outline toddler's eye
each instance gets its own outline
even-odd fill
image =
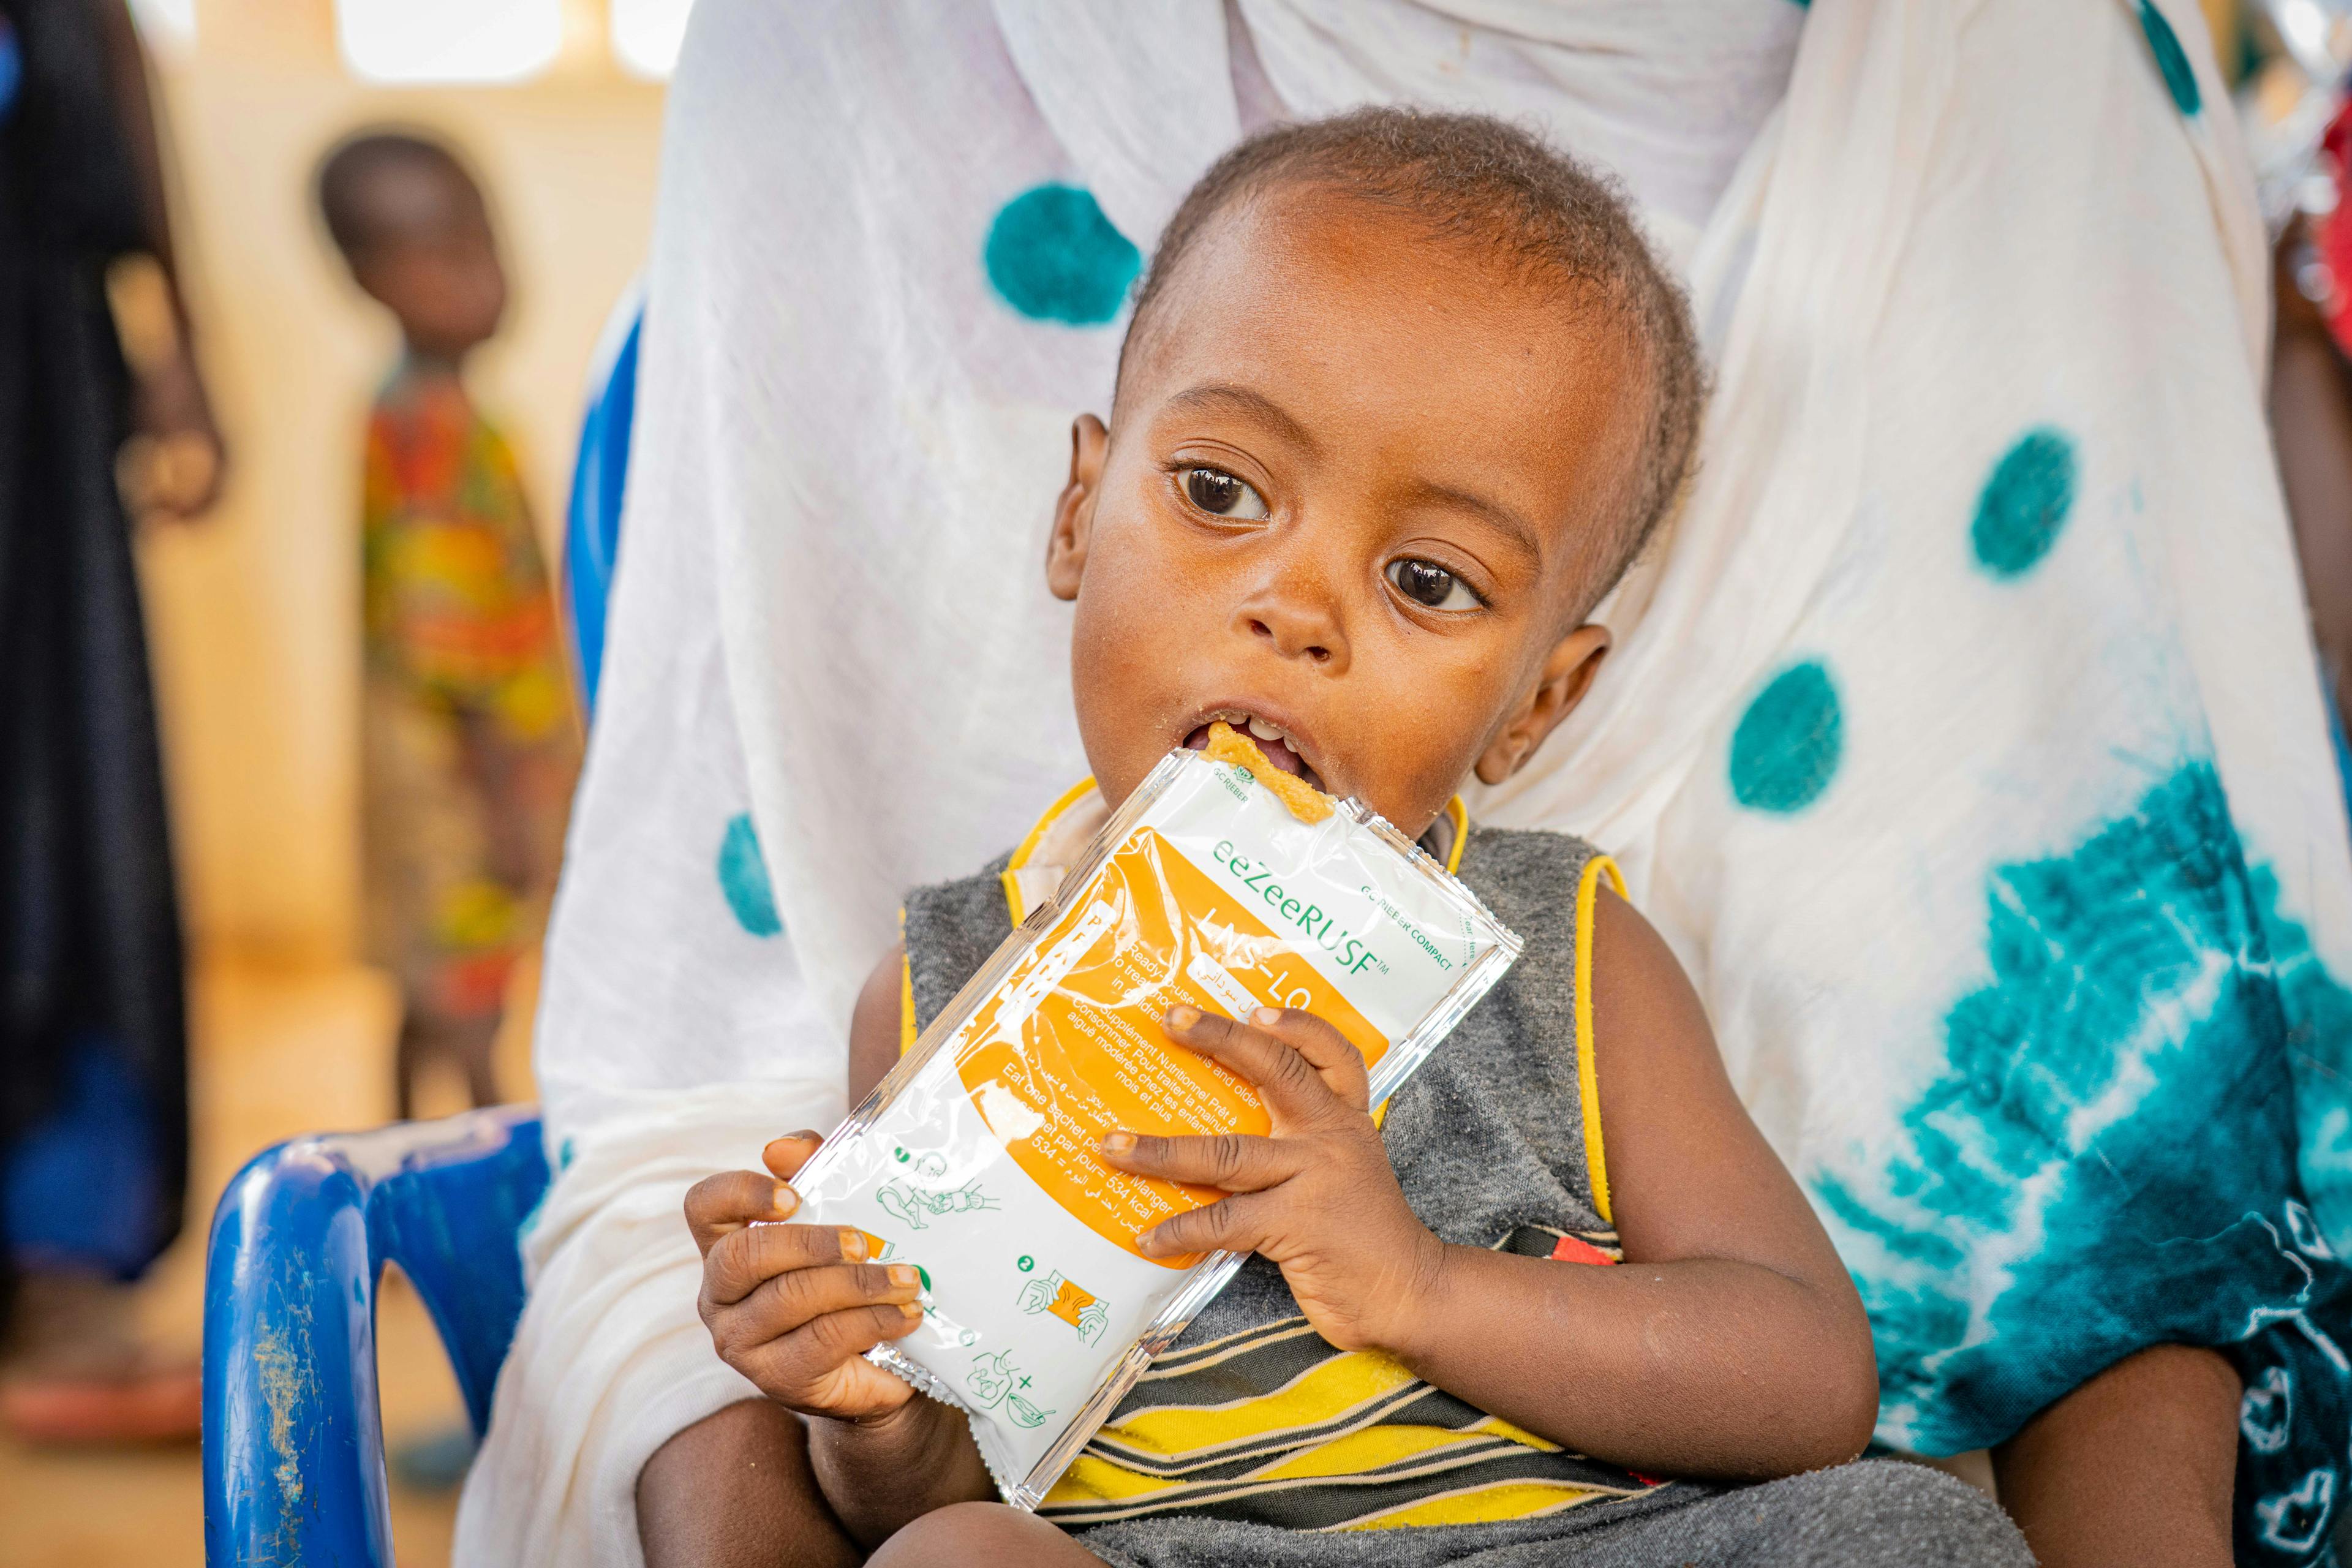
[[[1239,520],[1260,520],[1269,516],[1268,507],[1253,487],[1231,474],[1212,468],[1195,467],[1181,470],[1179,479],[1191,503],[1213,516]]]
[[[1429,561],[1412,558],[1402,558],[1391,563],[1386,573],[1391,582],[1405,596],[1430,608],[1451,611],[1476,608],[1481,603],[1476,595],[1452,572]]]

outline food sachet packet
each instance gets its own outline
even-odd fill
[[[1383,1102],[1513,963],[1521,944],[1467,889],[1400,832],[1357,802],[1335,802],[1268,763],[1223,724],[1208,752],[1172,752],[1114,814],[1048,900],[1022,923],[793,1180],[806,1219],[869,1232],[878,1258],[919,1266],[926,1316],[915,1332],[868,1355],[928,1394],[962,1408],[1005,1501],[1034,1509],[1149,1364],[1233,1275],[1241,1254],[1147,1259],[1134,1238],[1172,1215],[1222,1199],[1220,1191],[1123,1173],[1095,1157],[1098,1140],[1116,1129],[1169,1135],[1266,1132],[1267,1113],[1247,1080],[1167,1039],[1160,1020],[1179,1003],[1241,1019],[1261,1005],[1306,1009],[1332,1025],[1365,1055],[1373,1104]]]

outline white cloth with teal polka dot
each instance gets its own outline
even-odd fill
[[[2159,1338],[2241,1345],[2250,1561],[2309,1561],[2336,1508],[2347,1405],[2330,1237],[2352,1241],[2352,854],[2261,408],[2267,252],[2200,16],[2189,0],[1234,0],[1118,7],[702,0],[672,89],[626,521],[598,717],[550,945],[538,1057],[551,1136],[571,1156],[526,1244],[535,1285],[459,1516],[459,1563],[637,1563],[634,1478],[662,1440],[751,1389],[709,1352],[677,1197],[699,1173],[755,1164],[766,1137],[841,1114],[845,1019],[909,884],[970,872],[1084,770],[1068,707],[1066,611],[1045,595],[1038,561],[1075,411],[1105,408],[1129,285],[1181,191],[1230,140],[1265,118],[1399,98],[1512,113],[1618,173],[1692,286],[1718,381],[1699,478],[1678,525],[1605,611],[1620,644],[1591,700],[1517,781],[1472,801],[1486,821],[1576,829],[1612,850],[1696,980],[1748,1105],[1813,1194],[1872,1305],[1886,1390],[1880,1436],[1916,1450],[1980,1447],[2116,1356]]]

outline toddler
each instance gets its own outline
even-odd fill
[[[553,879],[578,749],[551,591],[511,449],[471,403],[460,376],[467,358],[497,331],[507,286],[483,195],[455,155],[436,142],[404,133],[373,132],[346,140],[320,166],[320,209],[356,281],[399,322],[404,357],[377,395],[367,430],[363,524],[363,859],[370,957],[396,975],[404,1007],[395,1072],[396,1114],[407,1118],[419,1069],[435,1060],[461,1070],[477,1106],[497,1100],[490,1055],[511,973],[530,939],[534,910]]]
[[[710,1178],[686,1203],[706,1264],[700,1309],[720,1354],[805,1428],[776,1442],[777,1416],[712,1416],[709,1434],[772,1433],[768,1500],[715,1555],[743,1561],[1112,1564],[2024,1563],[2024,1545],[1989,1500],[1921,1467],[1851,1461],[1871,1435],[1877,1396],[1867,1320],[1823,1230],[1732,1092],[1694,990],[1596,849],[1569,836],[1474,826],[1455,791],[1511,777],[1586,692],[1611,645],[1591,614],[1670,508],[1689,468],[1704,389],[1687,310],[1611,189],[1524,133],[1482,118],[1373,110],[1265,132],[1218,163],[1172,218],[1135,305],[1108,425],[1081,416],[1045,561],[1051,589],[1073,605],[1072,683],[1094,788],[1055,805],[1016,856],[908,900],[903,947],[877,967],[851,1025],[851,1098],[864,1095],[1160,757],[1224,719],[1252,732],[1274,766],[1368,803],[1450,866],[1525,940],[1524,956],[1384,1109],[1369,1104],[1362,1059],[1316,1016],[1265,1009],[1240,1021],[1171,1010],[1167,1036],[1256,1082],[1274,1124],[1268,1137],[1108,1136],[1105,1163],[1230,1194],[1143,1235],[1149,1255],[1234,1249],[1255,1256],[1135,1388],[1034,1516],[998,1504],[961,1416],[860,1358],[919,1321],[918,1263],[874,1265],[859,1231],[788,1222],[813,1132],[771,1144],[769,1170]],[[649,1561],[668,1562],[683,1495],[741,1497],[714,1477],[731,1451],[693,1428],[654,1458],[639,1483]]]

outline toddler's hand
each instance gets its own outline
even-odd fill
[[[868,1244],[863,1232],[837,1226],[751,1222],[784,1220],[800,1207],[799,1195],[782,1180],[744,1170],[714,1176],[697,1184],[686,1196],[685,1214],[705,1263],[698,1309],[719,1356],[772,1398],[803,1414],[853,1421],[886,1415],[906,1405],[915,1393],[907,1383],[861,1358],[875,1344],[902,1337],[920,1322],[919,1276],[911,1265],[864,1264]],[[775,1178],[791,1177],[814,1154],[820,1138],[802,1131],[769,1143],[762,1157]]]
[[[1221,1188],[1236,1195],[1163,1222],[1138,1239],[1146,1256],[1167,1257],[1220,1249],[1259,1252],[1278,1265],[1309,1321],[1327,1341],[1343,1349],[1392,1348],[1443,1258],[1443,1244],[1415,1216],[1402,1193],[1370,1112],[1368,1074],[1360,1053],[1331,1026],[1306,1012],[1260,1008],[1244,1024],[1180,1005],[1163,1023],[1171,1039],[1222,1064],[1256,1084],[1269,1113],[1273,1135],[1159,1137],[1122,1131],[1104,1139],[1105,1162],[1136,1173]]]

